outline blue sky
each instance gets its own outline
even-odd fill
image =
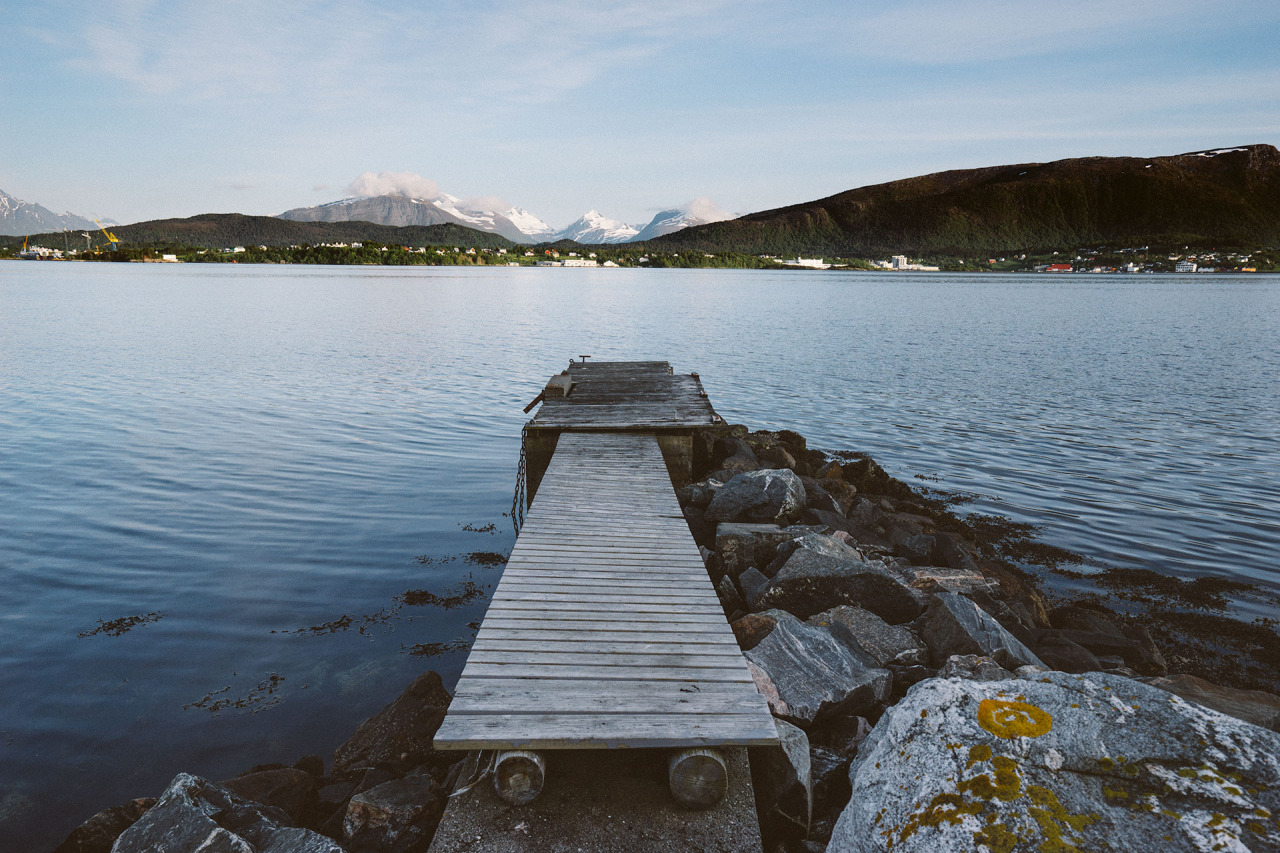
[[[1149,156],[1256,142],[1280,143],[1280,4],[1267,0],[1137,2],[1133,0],[783,3],[649,0],[645,2],[247,2],[0,2],[0,189],[51,208],[128,222],[209,212],[267,214],[341,198],[362,172],[408,172],[463,198],[494,197],[526,208],[558,228],[591,208],[626,222],[645,222],[657,211],[702,198],[740,214],[818,198],[846,189],[946,169],[1095,155]]]

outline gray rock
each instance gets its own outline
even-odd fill
[[[765,831],[767,835],[784,834],[799,837],[808,832],[812,816],[813,794],[809,740],[804,731],[782,720],[775,720],[779,739],[779,746],[753,748],[750,752],[750,762],[758,812],[765,821],[782,823],[781,827],[770,827]]]
[[[298,824],[304,824],[317,804],[318,778],[307,772],[292,767],[247,773],[219,783],[222,787],[243,798],[281,809],[288,814],[292,822]]]
[[[1055,629],[1055,635],[1082,646],[1101,660],[1107,657],[1120,657],[1126,666],[1143,675],[1158,676],[1168,673],[1167,665],[1148,632],[1144,628],[1133,632],[1134,636],[1116,635],[1106,631],[1096,631],[1073,629]]]
[[[940,678],[919,684],[881,718],[850,768],[852,795],[833,832],[829,853],[867,853],[889,849],[902,853],[966,850],[1143,851],[1280,850],[1280,735],[1190,703],[1144,684],[1105,674],[1075,675],[1051,672],[1028,678],[985,683]]]
[[[973,572],[979,572],[979,568],[970,553],[968,544],[958,534],[947,532],[935,532],[935,554],[944,565],[950,568]]]
[[[350,739],[335,750],[333,768],[334,776],[373,767],[380,763],[392,761],[414,766],[433,757],[432,740],[443,719],[452,698],[436,672],[428,671],[413,682],[402,695],[359,726]]]
[[[844,642],[856,651],[872,659],[881,667],[892,663],[907,666],[923,664],[928,657],[928,649],[911,631],[903,627],[890,625],[873,613],[859,607],[841,605],[810,617],[806,620],[808,624],[826,628],[838,639]]]
[[[779,608],[804,618],[842,604],[860,606],[892,624],[909,621],[920,613],[921,603],[916,592],[903,583],[899,576],[882,563],[862,560],[853,549],[829,536],[810,534],[802,538],[802,546],[793,551],[765,589],[748,602],[753,610]]]
[[[824,487],[818,480],[810,477],[801,477],[801,481],[805,489],[806,495],[806,509],[831,513],[843,517],[842,509],[839,503]]]
[[[769,565],[779,545],[791,539],[797,535],[775,524],[742,523],[727,522],[716,525],[715,549],[720,556],[721,566],[725,573],[735,577],[750,566],[760,567]]]
[[[721,481],[711,478],[706,478],[700,481],[684,486],[677,490],[677,496],[681,507],[691,506],[704,509],[709,505],[716,491],[725,484]]]
[[[895,555],[906,559],[911,563],[917,565],[928,565],[935,543],[934,535],[922,534],[891,536],[890,540],[893,545]],[[894,532],[898,532],[901,528],[894,528]]]
[[[798,465],[794,456],[784,448],[778,445],[755,449],[755,456],[764,464],[772,468],[786,468],[793,469]]]
[[[117,838],[111,853],[344,853],[332,840],[313,832],[289,825],[289,819],[283,811],[246,800],[217,785],[190,774],[180,773],[172,782],[153,806]]]
[[[978,655],[952,655],[943,665],[937,673],[938,678],[959,678],[972,681],[998,681],[1012,678],[1013,674],[996,663],[991,658]]]
[[[446,798],[438,783],[427,774],[415,774],[388,782],[353,796],[348,804],[342,825],[344,842],[353,849],[405,850],[415,848],[431,838],[443,812]]]
[[[765,577],[756,567],[750,567],[739,574],[737,580],[744,599],[750,600],[769,584],[769,578]]]
[[[1192,675],[1176,675],[1164,677],[1150,677],[1141,679],[1146,683],[1179,696],[1187,700],[1273,731],[1280,732],[1280,696],[1264,691],[1239,689],[1215,684]]]
[[[1047,631],[1040,637],[1035,649],[1037,655],[1050,669],[1073,673],[1101,671],[1102,667],[1097,658],[1085,648],[1064,637],[1058,636],[1052,631]]]
[[[795,473],[786,469],[765,469],[737,474],[718,491],[706,511],[708,521],[722,522],[729,521],[785,523],[796,517],[803,511],[806,497],[803,485]]]
[[[993,618],[971,601],[953,593],[941,593],[932,597],[927,610],[919,622],[920,633],[932,652],[935,663],[941,664],[953,655],[983,655],[1010,669],[1027,664],[1043,665],[1039,658]]]
[[[716,585],[716,592],[726,617],[732,621],[740,614],[745,613],[747,608],[732,578],[725,574]]]
[[[774,629],[753,648],[744,653],[759,690],[768,699],[773,715],[804,728],[823,718],[841,714],[863,714],[888,699],[892,684],[890,672],[876,667],[874,660],[860,656],[824,629],[806,625],[788,614],[778,614]]]

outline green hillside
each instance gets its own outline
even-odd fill
[[[356,221],[334,222],[297,222],[272,217],[235,214],[205,214],[187,218],[148,221],[109,229],[126,245],[181,246],[208,248],[223,248],[264,245],[270,247],[311,244],[367,241],[416,247],[450,245],[465,248],[513,248],[517,245],[500,236],[453,224],[398,227]],[[31,243],[57,248],[63,247],[63,234],[59,233],[31,236]],[[84,249],[84,238],[73,232],[70,241],[71,248]],[[107,242],[99,231],[93,238],[93,246],[100,247]],[[21,245],[23,238],[3,238],[9,244]]]
[[[820,200],[747,215],[740,219],[694,227],[649,241],[654,249],[852,256],[881,256],[898,252],[916,255],[958,255],[1068,248],[1087,245],[1172,246],[1193,245],[1280,246],[1280,153],[1271,145],[1256,145],[1156,158],[1085,158],[944,172],[851,190]]]

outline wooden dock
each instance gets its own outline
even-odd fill
[[[560,374],[569,393],[540,417],[554,450],[461,676],[449,711],[435,738],[436,749],[509,750],[775,745],[778,736],[766,702],[757,692],[680,509],[672,483],[672,457],[680,469],[691,430],[718,421],[695,378],[675,377],[665,362],[589,364]]]

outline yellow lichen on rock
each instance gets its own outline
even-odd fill
[[[1049,732],[1052,727],[1052,718],[1050,714],[1037,706],[1021,702],[990,699],[983,699],[979,704],[977,719],[982,728],[1003,739],[1012,739],[1018,737],[1038,737]]]

